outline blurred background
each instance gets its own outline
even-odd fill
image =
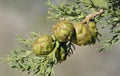
[[[53,25],[56,22],[50,19],[46,19],[47,15],[48,16],[47,12],[48,8],[45,4],[45,2],[48,0],[0,0],[0,58],[3,57],[4,57],[8,54],[9,54],[12,49],[16,48],[17,44],[16,39],[16,34],[19,34],[24,36],[26,33],[33,32],[39,32],[42,34],[51,34]],[[119,45],[114,46],[111,50],[108,50],[101,53],[100,54],[97,50],[98,45],[91,45],[93,46],[88,46],[80,47],[76,46],[76,51],[75,49],[74,54],[69,57],[68,58],[67,60],[60,64],[58,64],[54,67],[55,69],[55,74],[52,76],[120,76],[120,49]],[[34,76],[33,74],[28,75],[24,72],[21,72],[17,70],[11,69],[8,64],[0,64],[0,76]],[[56,0],[56,2],[58,1],[60,0]]]

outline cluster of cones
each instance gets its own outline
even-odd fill
[[[48,55],[53,51],[55,51],[55,56],[58,62],[60,62],[66,60],[66,58],[69,54],[71,49],[71,44],[73,47],[73,44],[80,46],[91,45],[91,44],[95,44],[97,38],[98,32],[96,25],[97,24],[93,21],[89,21],[89,22],[84,24],[79,22],[73,23],[71,21],[65,20],[61,20],[59,21],[54,25],[53,30],[53,36],[46,35],[38,36],[38,37],[33,43],[33,51],[35,55],[39,56],[44,55]],[[56,40],[59,44],[59,47],[55,50],[54,50],[56,46]]]

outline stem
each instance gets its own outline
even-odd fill
[[[21,56],[24,58],[27,57],[33,53],[33,51],[27,51],[26,50],[25,55]]]
[[[59,45],[60,45],[58,41],[56,41],[56,45],[54,49],[54,50],[47,56],[51,58],[52,56],[52,58],[55,57],[56,52],[59,47]]]
[[[32,54],[34,52],[32,51],[26,51],[25,54],[20,57],[14,58],[16,59],[12,59],[8,56],[7,58],[2,58],[3,61],[1,62],[3,63],[16,60],[21,60],[19,59],[25,58]]]
[[[99,15],[100,15],[105,11],[103,9],[99,9],[101,10],[97,10],[99,11],[92,14],[90,14],[87,16],[86,17],[81,23],[83,23],[83,24],[87,23],[96,16]]]
[[[47,56],[47,60],[45,61],[43,65],[40,69],[41,69],[39,73],[40,74],[41,73],[45,73],[45,69],[47,65],[48,64],[50,59],[53,59],[53,62],[57,63],[55,62],[57,61],[55,57],[57,56],[55,56],[57,49],[58,51],[59,45],[60,45],[58,41],[56,41],[56,45],[53,51]]]

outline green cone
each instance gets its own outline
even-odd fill
[[[71,39],[71,35],[72,36],[74,32],[74,28],[71,22],[66,20],[62,20],[58,22],[53,28],[53,32],[54,36],[56,39],[57,40],[61,42],[65,42]]]
[[[39,37],[34,41],[33,46],[33,50],[34,54],[38,56],[39,55],[46,55],[50,53],[53,49],[54,47],[54,43],[52,37],[47,35],[44,35]]]
[[[98,36],[97,35],[97,30],[98,32],[96,25],[96,23],[94,22],[89,22],[88,25],[89,27],[88,28],[94,37]]]
[[[96,41],[96,39],[98,35],[98,31],[96,25],[96,23],[92,21],[88,23],[88,28],[92,35],[90,42],[90,44],[94,44]]]
[[[75,31],[75,33],[73,37],[72,38],[72,42],[80,46],[83,45],[87,45],[91,38],[91,33],[85,24],[77,23],[74,25]]]

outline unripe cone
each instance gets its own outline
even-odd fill
[[[61,42],[65,42],[71,39],[71,35],[72,36],[74,32],[74,28],[71,22],[66,20],[60,20],[53,28],[53,32],[54,36],[56,39],[57,40]]]
[[[39,37],[34,41],[33,46],[33,53],[36,55],[46,55],[50,53],[53,49],[54,47],[54,43],[52,37],[47,35],[44,35]]]
[[[98,29],[97,31],[96,23],[94,22],[89,22],[88,24],[88,28],[94,37],[98,36],[97,35]]]
[[[76,23],[74,26],[75,30],[75,33],[71,40],[72,40],[72,42],[80,46],[83,45],[87,45],[91,38],[91,34],[89,30],[85,24],[80,23]]]
[[[92,21],[93,22],[89,22],[88,24],[88,28],[92,35],[90,43],[93,44],[96,42],[96,39],[98,35],[98,31],[96,25],[96,23]]]

